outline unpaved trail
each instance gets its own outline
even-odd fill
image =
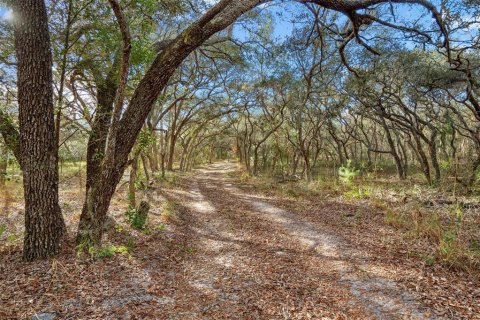
[[[188,186],[181,204],[188,209],[188,222],[191,227],[192,248],[185,249],[192,252],[192,258],[183,263],[182,276],[188,293],[176,297],[176,318],[235,319],[429,319],[429,312],[408,292],[399,285],[385,276],[384,270],[370,262],[372,257],[351,245],[325,225],[309,222],[300,215],[288,212],[273,205],[269,199],[244,192],[229,179],[227,173],[235,168],[233,164],[218,163],[197,171],[196,175],[188,180]]]

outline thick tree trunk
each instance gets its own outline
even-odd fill
[[[304,157],[305,175],[305,176],[308,182],[311,182],[313,179],[312,174],[312,170],[309,157],[308,154],[304,154],[303,159]]]
[[[46,8],[43,0],[18,0],[13,3],[16,17],[14,25],[15,41],[15,48],[17,60],[17,79],[19,104],[20,144],[20,155],[22,164],[25,205],[25,235],[23,256],[25,260],[30,261],[41,258],[46,258],[59,252],[61,241],[65,231],[64,222],[58,202],[58,155],[55,134],[52,78],[52,58]]]
[[[98,178],[100,171],[100,167],[104,156],[109,127],[111,120],[117,86],[113,78],[115,73],[111,72],[106,80],[97,79],[97,108],[96,113],[90,134],[87,146],[87,168],[86,189],[88,190]]]
[[[85,249],[91,246],[100,246],[103,233],[103,225],[107,217],[107,214],[111,199],[115,191],[117,185],[121,178],[121,174],[114,169],[106,169],[99,175],[99,179],[87,192],[86,200],[83,207],[78,228],[77,236],[76,240],[78,245]]]

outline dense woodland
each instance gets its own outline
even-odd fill
[[[189,179],[199,167],[220,162],[234,164],[237,183],[254,185],[258,193],[265,192],[298,201],[303,198],[342,197],[344,202],[371,200],[373,209],[386,211],[386,222],[406,235],[412,228],[428,239],[432,254],[417,261],[443,265],[452,274],[461,270],[478,275],[480,256],[480,218],[478,214],[480,185],[480,3],[475,0],[428,1],[424,0],[321,0],[276,1],[252,0],[191,1],[151,0],[4,0],[0,2],[0,164],[0,193],[15,190],[24,195],[16,200],[21,209],[24,230],[9,219],[6,199],[4,218],[0,217],[0,241],[6,251],[21,249],[24,261],[52,258],[73,245],[77,253],[100,252],[106,245],[104,239],[113,206],[118,206],[132,226],[144,230],[149,209],[157,205],[143,196],[156,189],[167,194],[175,179]],[[66,208],[61,192],[73,187],[62,184],[73,177],[80,202],[75,208]],[[404,216],[394,210],[415,200],[417,213]],[[431,213],[419,213],[418,207],[436,207],[434,223],[424,226]],[[387,193],[399,202],[379,204]],[[21,242],[8,243],[14,228]],[[116,195],[126,202],[111,201]]]

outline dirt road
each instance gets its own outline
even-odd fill
[[[189,316],[193,318],[258,319],[328,319],[341,318],[356,319],[427,319],[429,313],[401,286],[383,276],[382,271],[369,264],[372,257],[361,251],[354,249],[325,225],[306,221],[299,215],[288,212],[271,204],[271,199],[246,193],[236,186],[228,177],[228,172],[234,170],[234,165],[227,163],[218,163],[198,171],[191,180],[189,190],[183,197],[183,205],[189,208],[188,220],[192,227],[194,258],[185,262],[183,277],[192,289],[181,304],[189,309],[176,314],[179,319]]]
[[[120,202],[112,206],[110,214],[120,224],[106,236],[105,242],[126,245],[130,242],[134,248],[129,254],[119,254],[101,259],[78,258],[72,237],[71,245],[54,259],[29,263],[21,262],[21,247],[3,251],[0,261],[0,319],[256,319],[441,319],[421,304],[417,293],[409,292],[399,280],[404,274],[417,272],[416,266],[407,268],[404,261],[386,264],[381,252],[367,249],[365,243],[358,243],[370,231],[360,228],[335,228],[327,217],[339,216],[339,208],[346,204],[328,204],[309,209],[305,207],[285,209],[281,200],[253,194],[246,186],[237,185],[230,177],[236,166],[229,163],[217,163],[199,170],[167,189],[159,188],[151,195],[150,234],[128,228],[123,221],[125,205]],[[175,204],[173,221],[166,222],[161,214],[166,198]],[[379,239],[376,243],[381,242],[382,232],[375,230]],[[464,297],[465,292],[457,288],[459,297]],[[117,200],[124,198],[120,189]],[[154,229],[164,223],[162,230]],[[354,238],[347,232],[355,232]]]

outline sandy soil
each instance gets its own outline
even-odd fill
[[[29,264],[21,261],[20,245],[0,250],[0,319],[284,319],[475,319],[475,305],[470,308],[470,316],[462,317],[461,313],[439,313],[423,298],[421,293],[405,284],[419,273],[411,264],[391,264],[389,260],[360,241],[356,244],[346,229],[340,229],[329,223],[325,216],[337,214],[329,207],[316,208],[324,214],[291,210],[279,199],[256,194],[235,183],[227,174],[235,169],[235,165],[228,163],[217,163],[199,170],[192,177],[181,180],[180,186],[167,190],[157,190],[148,196],[152,205],[151,225],[166,224],[165,230],[154,230],[148,235],[135,231],[119,230],[109,233],[105,242],[122,244],[134,239],[135,247],[131,254],[95,260],[76,258],[76,252],[71,239],[61,255],[54,259]],[[176,217],[166,220],[160,216],[166,198],[176,203]],[[122,209],[112,210],[112,215],[121,226]],[[364,229],[364,238],[372,238],[372,230]],[[74,218],[69,229],[74,230]]]

